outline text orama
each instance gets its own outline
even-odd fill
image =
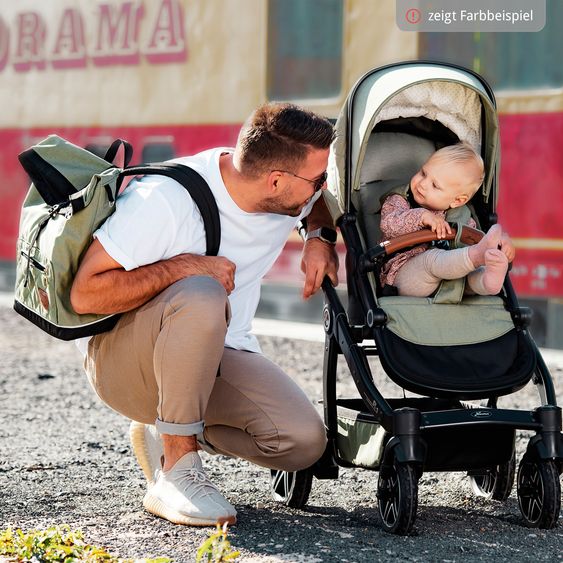
[[[49,29],[47,22],[55,21],[45,17],[37,9],[17,12],[13,20],[7,21],[0,16],[0,73],[11,63],[16,72],[45,69],[48,64],[57,69],[82,68],[90,63],[97,66],[122,65],[138,65],[143,58],[148,64],[186,61],[187,53],[185,38],[183,9],[178,0],[158,0],[150,3],[150,14],[147,7],[140,1],[104,2],[93,3],[85,14],[77,7],[68,7],[61,12],[54,29]]]

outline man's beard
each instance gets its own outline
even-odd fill
[[[305,206],[306,202],[289,206],[286,204],[287,199],[282,193],[281,195],[263,200],[258,206],[258,211],[261,212],[271,213],[295,217],[299,216]]]

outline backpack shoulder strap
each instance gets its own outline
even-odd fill
[[[206,255],[214,256],[218,255],[221,237],[220,216],[215,198],[208,184],[202,176],[190,167],[176,163],[163,163],[142,165],[126,168],[121,172],[120,176],[140,175],[151,174],[162,175],[173,179],[182,185],[188,192],[197,206],[202,216],[205,228],[206,242]]]
[[[124,167],[128,166],[132,158],[133,154],[133,150],[132,145],[128,142],[122,139],[115,139],[107,150],[103,158],[109,163],[113,164],[118,151],[121,146],[123,146],[124,152]]]

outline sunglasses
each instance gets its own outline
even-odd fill
[[[326,182],[328,174],[326,170],[316,179],[309,179],[298,175],[288,171],[282,170],[278,170],[276,171],[293,176],[306,181],[312,184],[314,189],[315,193],[322,189],[322,188]]]

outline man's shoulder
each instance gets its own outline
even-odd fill
[[[218,166],[218,154],[226,152],[232,152],[234,149],[226,147],[216,147],[202,151],[193,155],[180,157],[173,159],[168,162],[180,164],[187,166],[193,169],[201,175],[207,178],[211,173],[214,168]]]
[[[117,210],[122,214],[140,213],[144,210],[150,210],[151,216],[181,219],[192,211],[193,201],[187,190],[175,180],[166,176],[155,174],[150,174],[132,181],[124,192],[117,200]]]
[[[173,214],[179,213],[184,214],[190,211],[192,199],[187,190],[172,178],[155,173],[146,175],[141,178],[132,181],[124,192],[122,202],[128,201],[129,206],[135,203],[127,200],[137,200],[139,204],[143,201],[158,208],[164,206],[172,210]],[[167,161],[166,163],[182,164],[191,168],[200,174],[210,185],[213,181],[214,173],[213,163],[217,161],[215,154],[219,151],[223,152],[229,149],[215,148],[203,151],[194,155],[181,157]]]

